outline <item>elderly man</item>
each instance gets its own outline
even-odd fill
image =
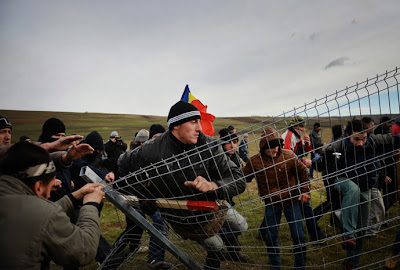
[[[12,125],[10,121],[5,117],[4,116],[0,116],[0,146],[6,146],[11,145],[11,141]]]
[[[152,203],[157,198],[175,198],[206,202],[210,204],[214,203],[219,199],[225,199],[240,194],[245,190],[246,184],[238,167],[227,158],[217,140],[203,134],[200,122],[201,118],[200,113],[196,107],[183,101],[179,101],[171,107],[168,117],[168,126],[169,130],[158,137],[145,143],[140,147],[126,153],[121,156],[118,163],[121,175],[127,175],[131,172],[136,172],[136,176],[131,176],[125,181],[119,181],[120,184],[127,183],[125,190],[133,193],[148,203]],[[224,221],[237,225],[235,216],[228,215],[226,209],[212,210],[197,210],[167,209],[161,209],[165,219],[182,238],[195,240],[203,246],[208,252],[205,269],[220,268],[220,261],[229,256],[223,249],[223,241],[218,234]],[[147,167],[153,164],[159,164],[160,166]],[[148,209],[155,208],[150,205]]]
[[[100,220],[98,207],[104,194],[99,183],[88,185],[54,203],[47,200],[55,181],[56,169],[48,152],[40,147],[28,142],[19,142],[8,149],[0,168],[0,208],[0,215],[3,219],[0,223],[0,244],[3,248],[0,254],[0,269],[48,269],[50,260],[65,267],[76,267],[88,264],[94,259],[99,241],[100,229],[99,224]],[[73,208],[80,201],[84,201],[77,225],[72,224],[68,216],[72,214]]]

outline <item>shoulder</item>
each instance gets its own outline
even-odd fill
[[[297,158],[297,157],[293,151],[288,149],[280,149],[282,150],[281,155],[283,160],[288,160],[293,158]]]

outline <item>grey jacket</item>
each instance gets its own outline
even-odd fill
[[[50,260],[53,260],[56,264],[68,267],[76,267],[88,264],[94,260],[97,250],[100,234],[98,209],[94,206],[86,205],[81,208],[80,215],[76,225],[72,224],[68,215],[72,215],[73,205],[69,197],[65,196],[55,203],[49,201],[36,196],[28,186],[18,179],[7,175],[1,175],[0,180],[0,245],[3,249],[0,253],[0,269],[48,269]]]
[[[184,145],[174,137],[170,131],[169,131],[156,138],[147,142],[140,147],[122,154],[119,159],[118,163],[120,176],[124,176],[131,172],[135,172],[133,176],[126,181],[117,182],[114,186],[124,193],[132,193],[143,199],[166,198],[173,198],[182,200],[213,201],[217,199],[226,199],[244,192],[246,184],[241,171],[234,163],[227,158],[217,140],[200,133],[197,144],[195,145]],[[195,189],[184,185],[184,181],[193,181],[197,176],[201,176],[208,180],[216,183],[219,187],[217,192],[202,193]],[[172,210],[174,216],[185,217],[198,215],[197,211]]]

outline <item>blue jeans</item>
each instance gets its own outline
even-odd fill
[[[302,215],[305,219],[308,232],[312,241],[315,241],[320,239],[323,237],[323,233],[317,222],[317,219],[315,218],[313,210],[309,202],[306,203],[300,204],[301,213]]]
[[[149,247],[148,258],[148,262],[150,262],[154,260],[159,261],[164,261],[165,257],[165,249],[163,246],[159,245],[157,241],[151,237],[150,238]],[[153,223],[153,226],[165,236],[166,236],[168,227],[165,224],[160,212],[158,211],[157,211],[153,214],[148,216],[152,219]]]
[[[343,229],[343,232],[346,236],[354,238],[356,242],[356,246],[355,250],[348,250],[347,252],[346,259],[347,263],[353,267],[357,266],[362,253],[363,239],[366,230],[362,230],[356,233],[355,230],[367,227],[368,219],[370,210],[371,190],[361,191],[357,184],[349,179],[342,177],[335,180],[335,188],[342,196],[342,200],[341,221]]]
[[[282,213],[283,212],[289,224],[290,229],[293,242],[293,251],[295,259],[294,265],[296,269],[305,269],[306,261],[306,250],[304,230],[300,208],[300,202],[295,202],[294,204],[284,208],[276,208],[268,205],[265,209],[265,214],[264,221],[266,228],[259,231],[264,234],[263,238],[266,242],[268,255],[271,266],[270,269],[275,270],[281,269],[280,253],[278,239],[279,229]]]

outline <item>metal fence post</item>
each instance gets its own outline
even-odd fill
[[[118,194],[113,190],[111,186],[107,185],[104,180],[103,180],[87,166],[81,168],[80,175],[86,182],[91,183],[100,183],[105,184],[104,190],[106,198],[125,214],[141,228],[148,233],[158,241],[160,245],[164,247],[190,269],[200,269],[199,265],[190,257],[186,254],[182,252],[173,244],[159,231],[151,224],[138,212],[126,202],[122,196]]]

